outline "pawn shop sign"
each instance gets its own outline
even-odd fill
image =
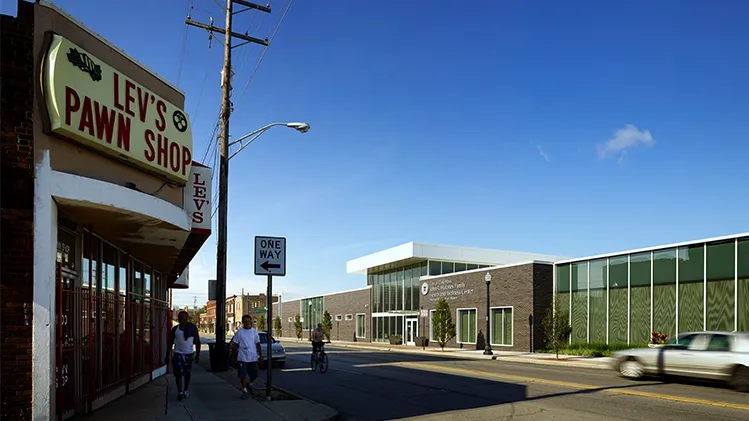
[[[282,237],[271,237],[255,236],[255,275],[285,276],[286,272],[286,238]]]

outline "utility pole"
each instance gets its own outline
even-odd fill
[[[225,371],[228,367],[228,351],[226,347],[226,306],[227,262],[227,225],[228,203],[228,169],[229,157],[228,152],[230,115],[232,110],[231,99],[231,56],[232,48],[236,48],[251,42],[268,46],[268,40],[262,40],[232,31],[233,3],[246,7],[235,13],[240,13],[250,9],[254,9],[268,13],[272,12],[269,7],[259,5],[243,0],[227,0],[225,11],[226,15],[225,28],[221,29],[213,26],[212,18],[210,25],[194,22],[188,15],[186,23],[207,30],[211,35],[215,32],[224,34],[224,61],[222,79],[222,97],[220,143],[219,199],[218,210],[218,241],[217,252],[216,331],[215,356],[210,359],[212,371]],[[244,43],[232,46],[232,37],[243,39]]]
[[[197,296],[192,297],[194,298],[194,303],[193,310],[196,310],[197,308]]]

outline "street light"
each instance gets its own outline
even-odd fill
[[[310,127],[309,123],[299,122],[290,122],[288,123],[273,123],[245,135],[233,141],[228,143],[228,148],[240,143],[240,148],[228,157],[230,159],[237,155],[242,150],[258,137],[271,128],[277,126],[285,126],[296,130],[301,133],[305,133],[309,131]],[[249,138],[249,142],[244,143],[244,140]]]
[[[308,322],[310,339],[311,339],[312,323],[311,313],[312,311],[312,305],[313,305],[311,301],[308,301]]]
[[[218,227],[217,264],[217,303],[216,326],[224,326],[226,322],[226,307],[227,250],[228,178],[228,162],[254,140],[269,129],[276,126],[285,126],[296,130],[302,133],[306,133],[310,127],[308,123],[295,122],[270,124],[241,137],[233,142],[228,141],[229,126],[228,121],[228,96],[225,91],[222,113],[225,117],[223,123],[221,139],[221,153],[219,181]],[[215,349],[218,354],[215,358],[211,358],[211,368],[215,371],[225,371],[228,367],[228,354],[225,341],[226,337],[224,329],[216,329],[216,340]],[[240,143],[239,149],[229,156],[229,147]],[[248,137],[250,141],[244,142]]]
[[[485,355],[493,355],[490,342],[491,335],[490,330],[490,285],[492,276],[488,271],[485,276],[486,290],[486,333],[485,337],[486,343],[485,349],[483,353]]]

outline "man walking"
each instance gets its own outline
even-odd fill
[[[233,361],[237,362],[237,371],[242,387],[242,399],[247,399],[250,393],[254,393],[254,382],[257,378],[259,374],[259,364],[263,364],[263,360],[260,341],[258,333],[253,327],[253,323],[252,318],[248,315],[242,316],[242,328],[236,331],[232,340],[232,357]],[[248,386],[247,377],[249,377],[249,389]]]
[[[188,321],[188,314],[185,310],[178,313],[178,325],[172,328],[168,335],[167,354],[165,363],[169,365],[169,353],[174,349],[172,360],[171,360],[178,391],[178,399],[181,400],[189,396],[189,389],[191,369],[193,361],[197,363],[200,358],[200,349],[201,345],[198,330],[196,326]]]

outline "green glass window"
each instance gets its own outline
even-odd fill
[[[694,245],[696,246],[680,247],[678,250],[678,261],[679,269],[678,276],[679,280],[678,291],[679,321],[679,332],[702,331],[704,328],[704,254],[705,250],[703,245]]]
[[[441,267],[441,262],[439,261],[429,261],[429,276],[436,276],[440,275],[442,270]]]
[[[651,252],[631,254],[630,259],[630,343],[637,344],[644,344],[648,342],[650,338],[650,318],[651,308],[650,304],[651,298],[650,294],[651,272]]]
[[[628,343],[628,292],[627,288],[628,282],[628,255],[609,258],[609,343]]]
[[[444,274],[449,274],[454,272],[454,263],[452,262],[442,262],[441,269],[441,273]]]
[[[653,330],[667,334],[672,339],[676,333],[676,286],[677,252],[675,248],[653,251]]]
[[[513,337],[512,333],[513,326],[512,311],[512,307],[506,307],[502,308],[495,308],[491,309],[491,344],[499,346],[513,346]]]
[[[588,308],[588,299],[587,295],[588,283],[588,261],[580,263],[574,263],[572,266],[572,300],[571,323],[572,328],[571,339],[572,343],[588,341],[588,324],[587,320]]]
[[[356,336],[359,338],[365,338],[366,336],[366,314],[357,314],[356,317]]]
[[[467,270],[467,265],[464,263],[455,263],[454,270],[456,272],[462,272]]]
[[[730,331],[734,330],[735,277],[735,239],[722,242],[707,244],[707,260],[706,264],[707,278],[707,311],[706,330]]]
[[[471,344],[476,343],[477,338],[476,323],[476,309],[462,309],[458,311],[458,343],[469,343]]]
[[[606,309],[607,295],[606,286],[608,281],[607,270],[607,259],[592,260],[590,263],[590,342],[606,343]]]
[[[740,239],[739,238],[738,245],[738,312],[737,316],[738,320],[738,331],[749,332],[749,311],[745,311],[749,308],[749,237]]]

